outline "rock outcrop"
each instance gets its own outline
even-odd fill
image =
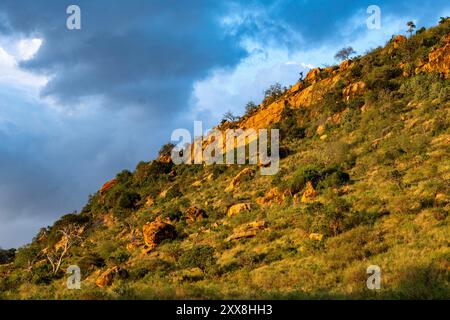
[[[285,199],[285,195],[281,192],[276,187],[269,190],[269,191],[264,197],[260,197],[255,200],[258,204],[263,206],[277,204],[279,205],[283,203]]]
[[[166,222],[160,221],[155,221],[147,223],[143,226],[143,235],[145,246],[145,250],[148,252],[155,248],[159,244],[163,241],[167,239],[175,239],[177,235],[176,230],[174,226]]]
[[[249,180],[255,176],[255,170],[251,168],[245,168],[234,177],[228,186],[225,190],[227,192],[231,191],[242,182],[245,181]]]
[[[225,242],[228,242],[245,238],[250,238],[256,236],[259,231],[263,230],[266,226],[267,225],[266,221],[262,220],[261,221],[257,221],[240,226],[234,229],[233,234],[229,236],[229,237],[225,239]]]
[[[442,74],[446,79],[450,79],[450,33],[445,38],[443,46],[434,50],[429,54],[428,58],[428,62],[416,68],[416,73],[425,72],[431,73],[432,72],[436,72]]]
[[[95,282],[95,283],[98,287],[103,288],[111,285],[113,282],[115,278],[119,273],[120,269],[118,266],[113,267],[108,269],[99,276]]]
[[[104,194],[105,192],[113,187],[118,183],[117,179],[113,179],[105,183],[102,187],[99,192],[101,193],[99,194]]]
[[[231,206],[228,210],[227,215],[228,217],[232,217],[237,215],[243,212],[247,211],[247,212],[251,211],[251,204],[249,203],[241,203]]]
[[[301,200],[302,203],[312,202],[317,197],[318,193],[315,189],[312,183],[313,182],[308,181],[306,186],[306,190],[303,193]]]
[[[192,223],[203,220],[204,218],[208,218],[208,215],[207,215],[205,210],[202,209],[195,206],[190,206],[186,211],[184,215],[185,215],[186,220],[188,223]]]

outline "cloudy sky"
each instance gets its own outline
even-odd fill
[[[216,124],[227,109],[241,115],[247,100],[261,101],[263,89],[276,82],[286,85],[295,83],[299,73],[313,67],[334,64],[333,57],[338,48],[350,45],[360,54],[385,43],[393,34],[405,33],[405,23],[412,19],[419,27],[435,25],[440,16],[450,16],[450,3],[446,0],[373,1],[357,0],[344,1],[328,0],[217,1],[145,0],[116,1],[112,0],[0,0],[0,247],[17,247],[30,241],[40,227],[49,225],[62,214],[81,209],[90,194],[124,168],[132,170],[139,161],[154,158],[160,145],[168,141],[172,130],[179,127],[191,129],[195,120],[203,120],[206,127]],[[66,29],[66,8],[75,3],[81,8],[82,30]],[[367,7],[373,3],[381,7],[381,30],[367,29]]]

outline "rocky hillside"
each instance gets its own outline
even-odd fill
[[[336,66],[311,70],[302,81],[285,90],[269,90],[262,104],[234,122],[222,122],[221,128],[279,128],[281,138],[281,170],[276,176],[262,176],[255,165],[174,165],[167,154],[171,146],[163,146],[159,160],[138,163],[134,172],[123,171],[92,195],[82,212],[65,215],[51,227],[43,228],[30,244],[14,252],[2,252],[0,271],[0,298],[68,298],[72,299],[163,298],[450,298],[450,19],[442,19],[439,25],[428,30],[420,29],[411,37],[395,36],[384,46]],[[381,290],[373,291],[366,288],[367,268],[378,264],[382,273]],[[81,290],[67,290],[67,268],[72,265],[80,266],[82,279]]]

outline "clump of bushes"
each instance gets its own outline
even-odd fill
[[[212,270],[216,265],[217,258],[214,255],[216,250],[212,247],[207,245],[198,245],[188,250],[182,254],[178,261],[179,265],[183,268],[192,268],[197,267],[203,271],[203,272],[207,272]]]
[[[0,265],[9,263],[13,261],[15,257],[16,251],[15,249],[4,250],[0,248]]]
[[[322,189],[341,186],[350,181],[350,177],[349,174],[343,171],[338,167],[331,167],[322,169],[315,165],[305,165],[307,166],[300,167],[295,173],[289,184],[289,190],[294,194],[300,192],[306,186],[307,182],[311,182],[315,188]]]
[[[269,88],[264,91],[264,95],[263,104],[266,105],[267,105],[273,102],[279,98],[284,94],[285,90],[285,88],[282,88],[281,84],[277,83],[274,83],[276,84],[270,86]]]

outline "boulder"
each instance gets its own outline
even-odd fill
[[[283,203],[285,199],[285,195],[278,190],[279,189],[275,187],[271,189],[270,189],[268,193],[263,197],[260,197],[256,199],[257,203],[264,206],[268,205],[277,204],[281,204]]]
[[[240,203],[232,206],[228,209],[227,216],[230,217],[237,215],[242,212],[247,211],[251,211],[251,204],[249,203]]]
[[[95,282],[96,285],[101,288],[109,286],[113,283],[115,277],[119,274],[120,268],[117,266],[113,267],[108,269],[99,276]]]
[[[168,164],[171,163],[172,159],[171,160],[171,155],[167,154],[163,155],[162,155],[158,157],[158,161],[162,163]]]
[[[176,230],[174,226],[166,222],[160,221],[147,222],[143,227],[143,235],[145,246],[146,251],[148,252],[155,248],[159,244],[163,241],[167,239],[175,239],[177,235]]]
[[[398,49],[401,45],[407,41],[407,38],[405,36],[401,35],[398,35],[394,38],[393,43],[394,49]]]
[[[104,194],[105,192],[113,187],[118,183],[117,179],[113,179],[105,183],[102,187],[99,192],[101,193],[99,194]]]
[[[304,192],[302,196],[301,202],[303,203],[312,202],[317,197],[318,193],[314,188],[314,187],[311,181],[308,181],[306,186],[306,190]]]
[[[188,223],[192,223],[197,221],[201,221],[204,218],[208,218],[208,215],[207,215],[205,210],[202,209],[195,206],[191,206],[186,210],[185,215],[186,220]]]
[[[319,81],[320,80],[320,76],[321,72],[320,68],[315,68],[310,70],[304,80],[308,83],[313,84]]]
[[[316,133],[319,135],[323,135],[326,130],[326,124],[322,124],[318,126],[316,130]]]
[[[351,61],[349,60],[344,60],[339,66],[339,71],[342,72],[348,69],[351,64]]]
[[[349,85],[343,89],[343,94],[344,100],[349,101],[350,99],[350,97],[360,94],[364,93],[366,86],[365,82],[361,81],[359,81]]]
[[[322,241],[324,236],[323,234],[317,233],[312,233],[309,235],[309,239],[313,241]]]
[[[266,221],[262,220],[260,221],[255,221],[238,227],[233,230],[233,234],[226,238],[224,242],[228,242],[245,238],[250,238],[256,236],[258,232],[265,228],[267,224]]]
[[[155,202],[153,197],[149,196],[146,200],[145,206],[148,208],[149,207],[153,206]]]
[[[249,180],[255,176],[255,170],[250,168],[245,168],[234,177],[227,188],[224,190],[227,192],[231,191],[242,182],[245,181]]]
[[[416,73],[425,72],[431,73],[436,72],[442,74],[446,79],[450,79],[450,33],[446,37],[446,38],[442,47],[436,49],[429,53],[428,58],[428,62],[422,66],[417,68],[415,71]]]

